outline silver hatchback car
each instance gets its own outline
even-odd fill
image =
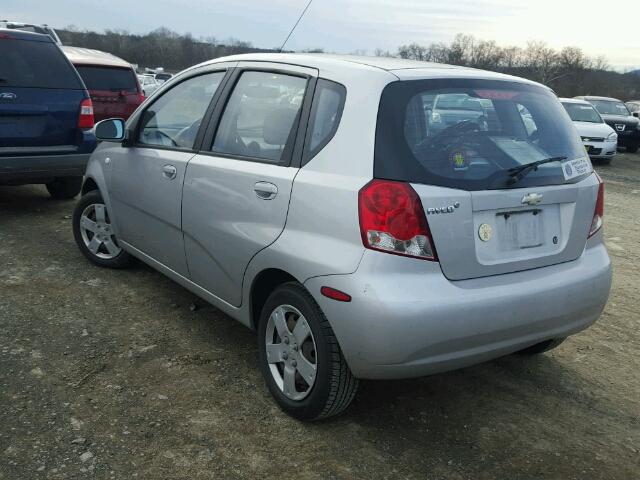
[[[565,110],[547,87],[522,79],[476,70],[394,59],[295,54],[258,54],[222,58],[190,68],[169,80],[127,120],[104,120],[95,127],[101,144],[91,158],[73,220],[74,235],[81,252],[96,265],[122,268],[136,256],[258,333],[261,368],[270,391],[284,411],[299,419],[318,419],[340,413],[354,399],[359,379],[391,379],[421,376],[467,366],[518,351],[530,354],[544,352],[596,321],[606,304],[611,284],[611,267],[602,236],[604,189]]]

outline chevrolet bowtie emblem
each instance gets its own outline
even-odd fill
[[[535,193],[531,193],[524,196],[521,203],[527,205],[536,205],[540,204],[543,198],[543,195]]]

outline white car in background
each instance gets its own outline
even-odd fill
[[[584,100],[564,98],[561,98],[560,101],[571,118],[576,128],[591,159],[596,159],[605,163],[610,163],[616,154],[617,150],[618,136],[616,132],[608,125],[604,121],[592,104]]]
[[[143,75],[138,75],[138,78],[145,97],[149,96],[153,93],[159,88],[161,84],[157,81],[154,75],[149,75],[145,74]]]

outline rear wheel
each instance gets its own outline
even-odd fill
[[[262,310],[259,325],[259,344],[260,366],[268,388],[278,404],[286,413],[299,420],[317,420],[339,414],[349,406],[356,393],[358,381],[352,374],[347,365],[331,326],[311,295],[298,283],[288,283],[277,288],[269,297]]]
[[[562,338],[557,338],[544,341],[526,348],[522,350],[517,352],[517,354],[522,355],[533,355],[540,354],[553,349],[557,347],[565,341],[566,337]]]
[[[131,256],[120,247],[113,231],[108,211],[99,191],[94,190],[85,194],[78,202],[74,210],[72,222],[74,237],[77,244],[82,253],[93,263],[102,267],[117,268],[126,268],[131,262]]]
[[[82,185],[82,176],[75,176],[73,177],[59,177],[46,184],[46,187],[52,198],[57,199],[72,199],[80,193]]]

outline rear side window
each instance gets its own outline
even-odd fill
[[[59,48],[54,43],[0,38],[0,87],[22,87],[68,89],[79,89],[83,88],[75,71]]]
[[[134,72],[128,68],[121,68],[77,65],[76,68],[84,82],[88,90],[121,91],[129,93],[137,93],[137,85]]]
[[[291,147],[307,83],[307,78],[268,72],[247,71],[241,75],[228,101],[220,121],[211,150],[215,152],[240,156],[251,157],[273,163],[286,163],[288,159],[285,150],[287,146]]]
[[[143,112],[139,129],[140,133],[138,143],[145,145],[184,149],[192,149],[197,134],[207,109],[226,72],[215,72],[194,77],[179,83],[161,96]]]
[[[305,163],[315,156],[334,136],[340,122],[346,97],[346,90],[343,85],[323,79],[319,79],[317,83],[311,110],[309,126],[307,131]]]
[[[547,158],[564,157],[568,160],[587,158],[585,151],[566,112],[553,94],[543,87],[513,82],[457,79],[440,79],[395,82],[387,86],[382,94],[377,124],[374,173],[377,178],[396,180],[470,190],[511,188],[509,169]],[[579,181],[589,174],[565,180],[561,162],[544,164],[516,184],[512,188],[560,184]]]

